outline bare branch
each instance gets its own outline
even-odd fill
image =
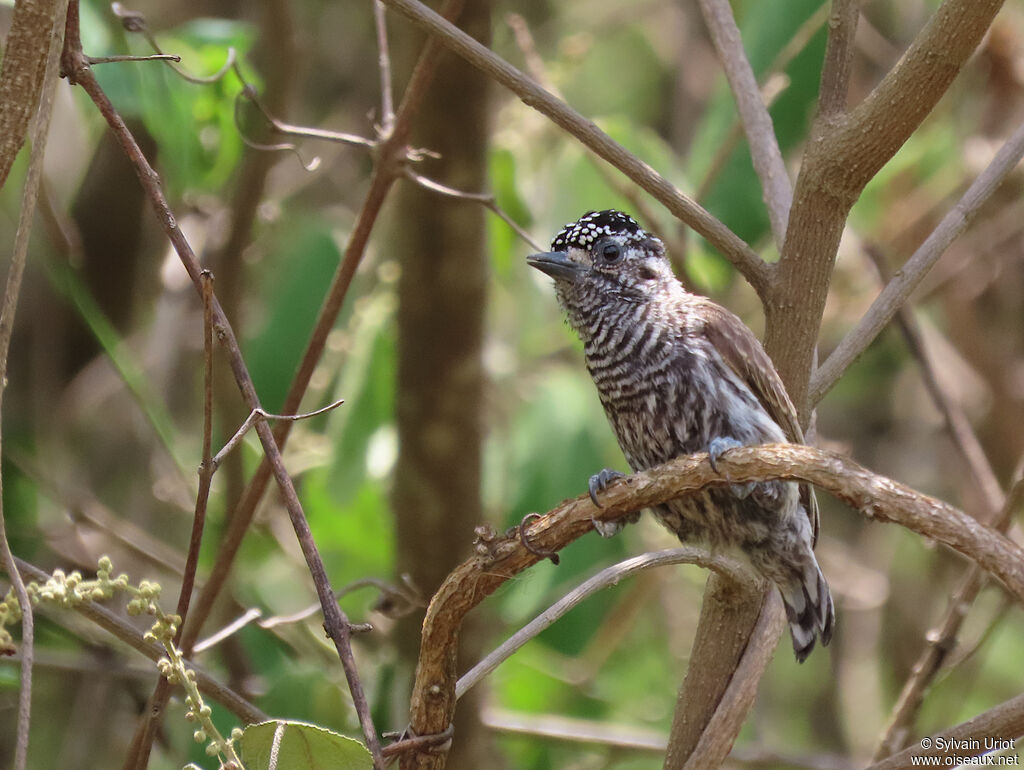
[[[754,639],[756,633],[774,633],[769,645],[777,641],[780,629],[770,629],[760,622],[767,606],[765,600],[769,587],[763,583],[752,589],[743,590],[715,574],[710,574],[705,588],[698,622],[690,652],[685,676],[679,689],[670,732],[666,766],[678,769],[683,767],[696,749],[709,724],[725,701],[726,693],[748,649],[760,648],[761,642]]]
[[[193,647],[193,653],[197,655],[213,647],[233,635],[252,622],[262,617],[262,611],[257,608],[250,608],[238,618],[201,641],[197,642]]]
[[[829,26],[828,41],[822,71],[818,103],[819,116],[828,122],[845,110],[849,80],[851,75],[855,36],[859,17],[859,8],[860,0],[833,0],[828,22]]]
[[[610,724],[606,721],[589,720],[552,714],[527,714],[489,706],[483,711],[482,720],[487,727],[502,733],[544,738],[563,742],[592,744],[633,751],[664,755],[666,748],[666,737],[658,731],[647,728]],[[754,767],[778,766],[799,770],[854,770],[855,764],[843,756],[822,754],[794,754],[763,747],[742,747],[730,752],[728,759],[729,764],[750,765]]]
[[[524,626],[478,663],[457,681],[454,697],[459,698],[528,642],[565,615],[583,601],[599,591],[618,584],[622,579],[654,567],[681,564],[696,564],[716,572],[733,582],[741,584],[753,582],[754,578],[744,564],[737,560],[721,554],[713,554],[702,548],[690,547],[682,547],[646,554],[626,560],[606,568],[576,587]]]
[[[193,593],[213,476],[216,467],[211,457],[213,400],[213,275],[205,269],[201,274],[203,310],[204,366],[204,417],[201,461],[199,467],[199,480],[188,549],[175,613],[182,619],[186,618]],[[171,689],[170,681],[160,675],[132,740],[124,766],[142,768],[146,766]],[[180,647],[183,624],[179,624],[174,639],[175,646]]]
[[[939,367],[927,345],[919,323],[913,309],[906,305],[900,305],[896,315],[896,319],[910,351],[918,363],[925,387],[946,422],[946,426],[954,445],[962,456],[973,479],[985,502],[985,510],[977,518],[985,523],[991,524],[1006,501],[998,479],[973,428],[962,406],[947,389],[939,378]],[[864,249],[876,268],[884,286],[891,278],[882,253],[870,244],[865,244]]]
[[[850,331],[822,365],[814,372],[810,383],[808,397],[811,404],[818,403],[847,369],[864,351],[885,327],[953,241],[967,228],[985,202],[1013,170],[1024,156],[1024,124],[1021,124],[1000,149],[990,164],[973,182],[963,196],[908,260],[879,295],[854,329]]]
[[[1019,601],[1024,602],[1024,550],[954,507],[867,470],[845,457],[806,446],[782,444],[732,449],[720,461],[722,476],[711,470],[706,453],[682,457],[658,467],[612,483],[605,492],[602,509],[595,507],[587,494],[561,504],[531,526],[530,540],[536,548],[554,552],[592,529],[592,517],[606,522],[621,518],[631,512],[670,500],[713,484],[721,484],[726,476],[734,483],[780,478],[810,482],[836,496],[872,519],[897,523],[963,553],[1001,580]],[[417,735],[438,734],[450,724],[454,714],[456,678],[454,649],[465,615],[503,583],[543,558],[525,548],[516,537],[491,542],[487,555],[480,555],[455,568],[435,595],[424,619],[421,653],[411,704],[411,725]],[[427,755],[419,754],[417,767],[440,767]],[[750,687],[749,681],[736,686]]]
[[[952,594],[944,617],[925,637],[926,644],[906,680],[876,748],[874,757],[876,761],[897,751],[904,746],[921,707],[927,689],[934,680],[955,644],[955,640],[966,617],[975,600],[987,581],[986,573],[976,563],[969,566]],[[1024,464],[1017,469],[1016,480],[990,523],[996,531],[1005,532],[1012,521],[1013,514],[1024,498]]]
[[[766,309],[765,345],[804,423],[814,402],[809,387],[820,326],[839,242],[851,207],[864,188],[914,132],[949,87],[986,32],[1004,0],[945,0],[915,39],[903,57],[859,106],[840,116],[816,121],[813,140],[808,142],[794,191],[794,201],[784,247],[777,267],[775,290]],[[812,390],[818,398],[828,389],[820,383],[835,381],[815,378],[819,386]]]
[[[1011,741],[1024,735],[1024,695],[1019,695],[965,722],[933,735],[926,746],[922,742],[870,766],[866,770],[901,770],[925,765],[921,760],[926,757],[938,757],[947,762],[946,766],[958,766],[960,762],[951,761],[954,757],[967,758],[991,751],[984,747],[986,738],[1002,741]],[[958,746],[955,750],[948,748],[952,745]]]
[[[646,164],[641,161],[588,120],[503,59],[416,0],[382,0],[389,6],[398,11],[445,46],[511,90],[526,104],[536,109],[578,139],[582,144],[613,165],[665,206],[675,216],[693,228],[726,256],[762,296],[767,291],[771,269],[737,236],[723,224]]]
[[[385,5],[379,0],[374,0],[374,17],[378,48],[378,61],[381,83],[381,97],[382,113],[381,124],[382,134],[386,136],[390,134],[393,129],[395,119],[390,54],[387,35]]]
[[[274,131],[289,136],[314,139],[336,143],[360,146],[371,148],[378,147],[379,141],[354,134],[291,124],[276,118],[263,103],[254,87],[243,80],[244,86],[238,97],[246,99],[254,105]]]
[[[746,52],[728,0],[699,0],[700,8],[734,96],[742,124],[748,140],[754,167],[760,182],[776,245],[781,250],[784,240],[792,199],[792,187],[768,111]]]
[[[606,721],[587,720],[554,714],[521,713],[488,706],[482,714],[483,723],[488,727],[501,733],[546,738],[565,742],[593,744],[663,755],[666,748],[666,739],[663,733],[652,729],[610,724]]]
[[[767,68],[761,87],[761,99],[766,109],[770,109],[774,102],[789,85],[789,77],[783,72],[789,64],[807,45],[809,41],[827,20],[829,11],[827,6],[821,5],[794,33]],[[705,174],[695,189],[694,198],[700,203],[707,195],[709,190],[724,168],[727,161],[744,134],[742,121],[736,120],[718,146]]]
[[[113,2],[110,9],[121,21],[126,31],[141,34],[156,53],[154,57],[101,57],[97,59],[85,57],[90,64],[118,61],[164,60],[177,75],[188,82],[201,85],[207,85],[220,81],[232,68],[236,68],[237,54],[234,48],[229,48],[225,62],[218,71],[208,76],[195,76],[176,64],[181,60],[179,56],[165,54],[147,24],[144,15],[140,12],[127,9],[119,2]]]
[[[88,56],[87,59],[90,65],[110,63],[139,62],[154,61],[164,61],[181,62],[180,56],[171,54],[155,54],[146,56],[122,55],[106,56],[98,57]]]
[[[406,166],[403,174],[411,181],[426,189],[446,197],[479,203],[496,215],[504,222],[526,243],[537,252],[544,250],[513,218],[498,205],[494,195],[490,193],[476,193],[461,191],[447,186],[414,172],[410,167]]]
[[[328,405],[308,413],[292,415],[283,415],[271,414],[260,408],[253,409],[243,423],[218,453],[211,460],[212,468],[218,467],[226,456],[239,444],[249,430],[260,420],[280,420],[293,422],[314,417],[332,410],[343,404],[345,399],[340,399]]]

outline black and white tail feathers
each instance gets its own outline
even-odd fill
[[[792,572],[790,579],[785,582],[777,581],[788,619],[796,660],[801,663],[809,656],[819,637],[823,646],[827,646],[831,640],[835,619],[834,605],[828,585],[812,553],[808,551],[801,570]]]

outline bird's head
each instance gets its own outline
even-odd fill
[[[619,302],[637,303],[645,302],[655,296],[675,280],[661,240],[645,231],[629,215],[613,210],[586,213],[576,221],[565,226],[552,241],[552,251],[530,255],[526,262],[553,278],[560,301],[572,317],[574,313]]]

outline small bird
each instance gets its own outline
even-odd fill
[[[583,341],[586,364],[623,453],[634,472],[647,469],[682,455],[708,451],[713,469],[724,452],[737,446],[784,442],[803,443],[803,435],[793,405],[767,353],[750,330],[731,312],[703,297],[687,292],[674,275],[661,240],[642,229],[632,217],[614,210],[587,213],[561,230],[552,241],[552,251],[528,256],[527,263],[554,278],[556,293],[569,324]],[[803,663],[820,637],[823,646],[830,642],[835,619],[832,596],[812,550],[818,535],[818,511],[812,488],[792,482],[771,481],[716,487],[657,506],[653,512],[682,541],[704,540],[712,547],[739,546],[756,570],[778,588],[786,608],[796,659]],[[590,478],[589,489],[594,503],[610,481],[624,474],[606,468]],[[595,522],[595,527],[605,538],[616,534],[626,522]]]

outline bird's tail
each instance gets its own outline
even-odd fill
[[[827,646],[831,639],[835,621],[833,600],[827,583],[812,552],[808,550],[799,565],[789,565],[786,578],[775,581],[780,591],[789,623],[796,660],[802,663],[814,648],[816,641],[819,637],[823,646]]]

